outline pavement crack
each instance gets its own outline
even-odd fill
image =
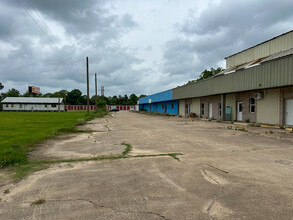
[[[95,202],[89,199],[79,198],[78,199],[74,199],[60,200],[50,200],[47,202],[60,202],[69,201],[67,202],[76,201],[84,201],[89,203],[93,205],[94,207],[99,208],[104,208],[113,210],[114,212],[125,213],[130,213],[134,214],[134,213],[155,215],[163,219],[169,220],[168,219],[168,218],[161,214],[156,212],[146,211],[133,210],[133,211],[128,210],[124,210],[116,209],[113,207],[109,206],[99,205]]]
[[[211,203],[206,210],[208,215],[209,219],[213,219],[211,216],[210,212],[215,202],[216,202],[215,199],[214,200],[213,199]]]
[[[203,169],[202,171],[204,175],[205,175],[210,179],[216,183],[216,184],[221,185],[220,183],[211,176],[207,174],[205,170]]]

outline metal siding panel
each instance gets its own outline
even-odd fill
[[[243,70],[239,70],[234,73],[217,77],[181,87],[173,89],[173,99],[183,99],[187,98],[207,96],[216,94],[236,92],[250,90],[262,89],[266,88],[279,87],[289,85],[293,85],[293,76],[292,78],[293,70],[293,56],[291,55],[289,56],[270,61],[254,67]]]
[[[293,48],[293,33],[292,31],[288,33],[280,36],[267,42],[262,43],[264,44],[257,45],[254,47],[231,56],[232,57],[227,57],[226,62],[226,67],[229,68],[244,63],[255,60],[259,58],[274,54],[288,49]]]

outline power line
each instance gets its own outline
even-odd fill
[[[70,54],[67,53],[66,50],[62,50],[61,48],[63,47],[60,42],[57,38],[52,32],[50,29],[42,19],[41,17],[35,8],[32,4],[32,2],[30,3],[33,9],[43,23],[45,27],[43,27],[40,24],[36,18],[36,17],[33,16],[32,13],[30,13],[27,7],[24,2],[26,1],[24,1],[18,0],[18,2],[21,6],[32,19],[34,23],[38,26],[43,33],[53,44],[58,50],[60,52],[64,55],[70,59],[68,60],[72,65],[76,65],[75,64],[70,55]],[[53,41],[57,41],[58,45],[59,43],[60,48],[56,47],[54,44],[55,42]],[[51,34],[48,33],[50,32]],[[45,28],[45,31],[44,29]]]

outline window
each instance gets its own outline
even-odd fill
[[[219,111],[219,117],[223,116],[222,115],[222,107],[221,103],[218,103]]]
[[[162,104],[162,109],[164,109],[164,104]]]
[[[56,104],[52,104],[52,106],[51,104],[52,108],[56,108]]]
[[[201,115],[204,115],[204,103],[201,103]]]
[[[45,104],[45,108],[47,108],[47,104]]]
[[[19,108],[22,108],[22,104],[19,104]]]
[[[173,103],[171,107],[173,111],[174,108],[174,104]]]
[[[14,107],[14,104],[11,104],[11,107]]]
[[[250,98],[250,113],[255,113],[255,98]]]
[[[9,104],[6,104],[6,107],[9,107]]]

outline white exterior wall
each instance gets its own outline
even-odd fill
[[[59,111],[58,106],[56,103],[56,107],[52,107],[52,104],[46,104],[48,105],[43,104],[12,104],[8,103],[10,104],[1,104],[3,105],[3,110],[6,111]],[[60,111],[64,111],[64,104],[61,104],[60,107]],[[6,106],[8,105],[8,107]],[[13,105],[13,107],[11,106]]]

